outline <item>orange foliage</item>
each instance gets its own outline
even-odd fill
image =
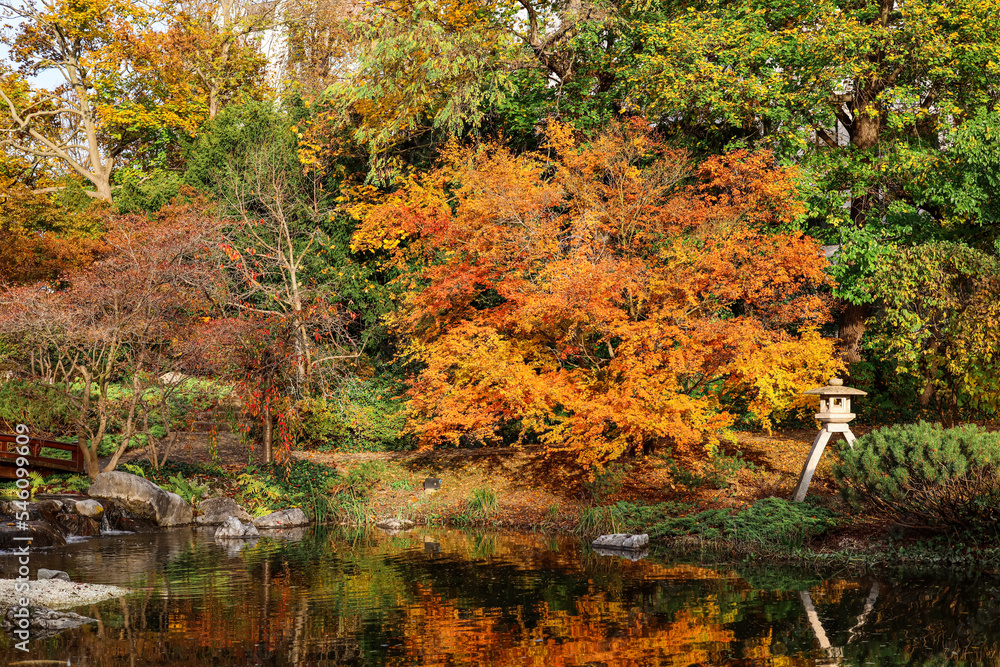
[[[54,205],[43,195],[33,194],[22,185],[4,188],[0,183],[0,255],[0,284],[19,284],[55,280],[64,271],[85,267],[94,261],[107,247],[98,237],[104,216],[104,212],[74,213]]]
[[[357,249],[387,251],[408,271],[404,278],[409,289],[394,325],[410,338],[409,353],[424,365],[410,390],[411,429],[428,445],[469,437],[485,442],[499,442],[501,427],[519,424],[522,440],[530,436],[553,447],[575,450],[582,465],[600,463],[641,447],[668,445],[678,454],[693,455],[712,447],[735,419],[728,406],[744,405],[763,421],[792,405],[801,389],[822,381],[839,368],[831,341],[820,336],[816,327],[829,320],[828,302],[818,292],[829,283],[818,244],[796,232],[769,232],[801,215],[790,171],[774,167],[770,155],[739,152],[713,159],[692,171],[687,154],[664,146],[641,121],[614,126],[589,144],[578,145],[570,128],[556,124],[549,133],[549,155],[515,155],[497,143],[476,148],[448,147],[439,171],[414,178],[380,204],[358,209],[364,219],[353,241]]]

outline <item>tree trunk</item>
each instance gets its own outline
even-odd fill
[[[105,201],[112,202],[112,189],[110,183],[110,177],[107,177],[95,175],[91,180],[95,187],[97,198]]]
[[[874,93],[870,84],[858,82],[858,86],[863,91],[852,106],[853,120],[849,128],[852,147],[862,150],[872,149],[878,144],[882,123],[882,114],[873,97]],[[870,306],[866,304],[855,304],[844,301],[839,332],[842,359],[850,365],[862,360],[861,345],[866,326],[866,321],[870,314]],[[863,227],[870,222],[869,215],[874,202],[872,192],[864,192],[852,199],[850,211],[852,223],[857,227]]]
[[[839,334],[841,341],[840,347],[842,359],[849,364],[853,364],[862,360],[861,349],[861,343],[870,309],[868,304],[856,304],[845,302],[841,318]]]
[[[271,463],[273,459],[273,417],[269,403],[264,398],[264,404],[262,410],[263,434],[264,459],[265,463]]]

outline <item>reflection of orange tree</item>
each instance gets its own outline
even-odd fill
[[[395,628],[402,636],[403,654],[395,664],[539,665],[550,666],[595,663],[622,665],[668,665],[707,662],[716,658],[735,637],[732,632],[723,627],[721,610],[710,598],[695,608],[678,612],[670,621],[660,622],[657,617],[608,598],[607,593],[594,591],[579,598],[570,610],[554,609],[544,602],[539,603],[533,614],[539,620],[529,626],[519,613],[514,627],[495,610],[480,608],[464,611],[429,588],[418,586],[411,604],[402,610],[404,617]]]

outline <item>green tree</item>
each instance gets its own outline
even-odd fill
[[[935,397],[942,422],[950,426],[958,421],[960,404],[964,403],[994,412],[1000,407],[1000,359],[996,358],[1000,341],[1000,259],[964,245],[944,241],[914,246],[885,248],[873,276],[872,291],[880,298],[881,310],[877,319],[877,331],[898,362],[898,371],[916,376],[922,383],[921,403],[926,406]]]
[[[380,3],[353,25],[350,38],[358,58],[353,73],[331,86],[323,110],[316,115],[319,136],[313,141],[340,155],[362,155],[370,161],[369,179],[389,183],[403,164],[432,160],[436,150],[447,138],[474,133],[505,133],[514,145],[536,145],[540,138],[536,127],[550,118],[562,119],[584,129],[598,129],[618,111],[616,91],[618,61],[632,43],[624,38],[620,3],[571,2],[555,4],[530,0],[405,0]]]
[[[887,242],[916,242],[933,236],[951,222],[938,211],[922,208],[920,179],[927,177],[929,162],[942,169],[942,159],[950,155],[941,141],[979,108],[992,108],[998,101],[1000,3],[994,0],[960,2],[876,0],[844,1],[707,0],[681,6],[657,4],[643,8],[644,19],[637,23],[642,43],[635,69],[628,72],[630,106],[660,119],[662,124],[710,149],[746,143],[769,147],[787,159],[801,163],[808,175],[812,222],[827,228],[827,241],[843,245],[836,270],[840,295],[846,303],[841,329],[845,360],[857,362],[871,295],[864,287],[879,246]]]

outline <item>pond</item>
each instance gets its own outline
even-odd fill
[[[952,578],[820,576],[811,571],[753,565],[678,563],[654,555],[637,561],[598,555],[575,539],[531,533],[496,533],[422,528],[397,535],[317,529],[280,539],[264,539],[243,548],[213,543],[210,532],[185,528],[157,534],[107,536],[32,555],[32,566],[66,570],[77,581],[126,585],[138,590],[132,596],[76,610],[101,622],[30,643],[30,653],[16,651],[10,638],[0,635],[0,664],[48,660],[90,667],[132,665],[210,666],[283,665],[663,665],[722,664],[755,665],[996,663],[1000,658],[1000,581]]]

